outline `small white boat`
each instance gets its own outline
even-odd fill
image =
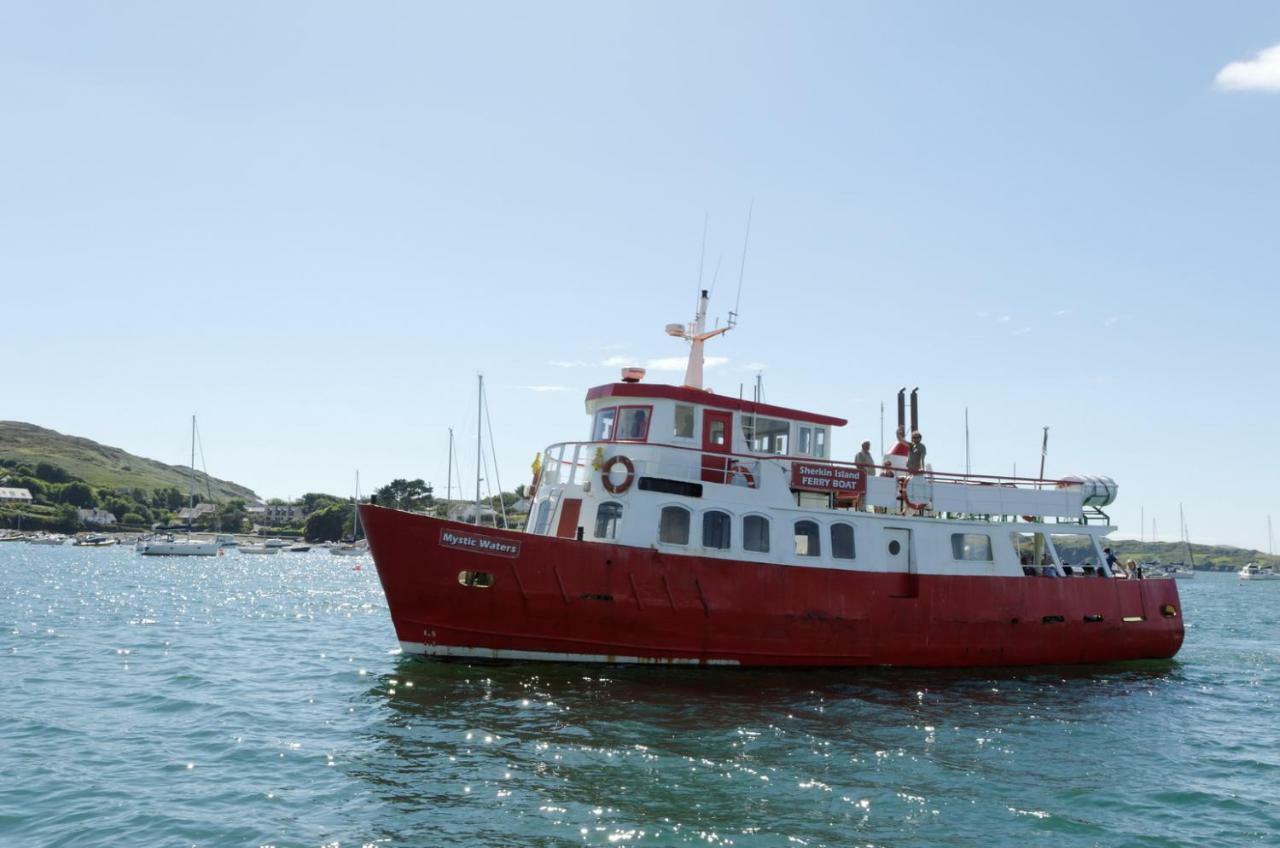
[[[76,539],[73,543],[76,546],[99,547],[104,547],[116,545],[118,541],[114,538],[101,534],[90,534],[84,537]]]
[[[284,540],[276,538],[270,538],[263,543],[266,547],[273,548],[285,548],[289,547],[289,543]]]
[[[215,539],[216,543],[221,547],[225,548],[230,547],[236,547],[237,543],[234,535],[228,534],[218,534]]]
[[[54,546],[57,545],[65,545],[69,538],[61,534],[51,534],[32,537],[28,539],[29,544]]]
[[[1280,580],[1280,574],[1278,574],[1269,566],[1260,566],[1256,563],[1249,563],[1238,572],[1239,579],[1244,580],[1256,581],[1273,580]]]
[[[140,541],[135,548],[138,554],[149,556],[216,556],[219,552],[219,547],[217,543],[212,541],[201,541],[189,539],[178,540],[170,539],[159,539],[147,541]]]
[[[286,550],[289,552],[308,552],[311,550],[311,546],[306,544],[295,544],[290,546]]]
[[[241,554],[262,555],[274,555],[279,553],[280,548],[263,544],[241,544],[236,547]]]

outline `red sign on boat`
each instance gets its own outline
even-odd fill
[[[856,468],[819,463],[792,461],[791,488],[803,490],[823,492],[840,492],[855,493],[865,491],[866,486],[864,474]]]
[[[520,554],[520,543],[486,536],[458,532],[448,529],[442,529],[440,535],[440,544],[445,547],[461,549],[488,555],[515,558]]]

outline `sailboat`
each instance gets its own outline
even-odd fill
[[[217,556],[220,549],[218,541],[195,541],[190,538],[190,518],[188,518],[187,538],[180,540],[171,537],[138,542],[136,550],[139,554],[150,556]],[[192,421],[191,456],[189,495],[189,510],[194,510],[194,499],[196,476],[194,464],[196,435],[196,419],[193,414]]]
[[[357,469],[355,496],[353,500],[353,529],[352,538],[329,548],[332,554],[342,556],[359,556],[367,554],[368,550],[367,540],[359,540],[360,525],[358,512],[359,494],[359,473]]]

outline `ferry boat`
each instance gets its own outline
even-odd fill
[[[493,529],[367,504],[359,506],[361,519],[401,647],[408,654],[439,658],[745,666],[879,666],[944,667],[1090,663],[1174,656],[1185,634],[1176,581],[1131,579],[1109,569],[1099,541],[1113,529],[1104,511],[1117,491],[1108,478],[1024,479],[939,472],[927,467],[886,477],[833,458],[833,431],[847,423],[841,418],[716,394],[702,387],[703,342],[733,327],[705,330],[707,295],[703,291],[695,321],[667,329],[692,343],[683,386],[648,384],[641,369],[624,369],[621,381],[588,390],[589,439],[552,444],[539,456],[529,525],[523,532]]]

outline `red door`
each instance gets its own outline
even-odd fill
[[[701,475],[702,481],[723,484],[727,482],[727,472],[730,465],[732,412],[704,410],[703,417]]]

